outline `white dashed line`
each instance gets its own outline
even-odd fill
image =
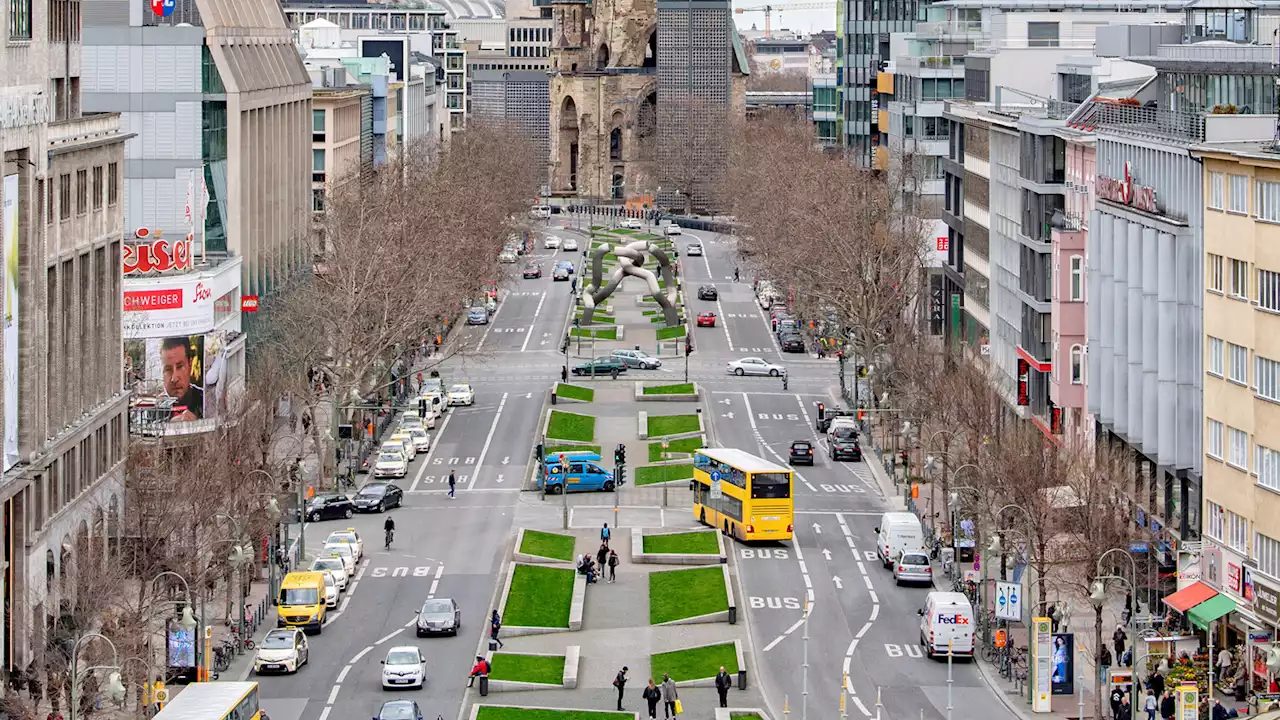
[[[402,633],[404,628],[400,628],[375,642],[375,646],[380,645]]]
[[[372,646],[368,646],[362,650],[358,653],[351,659],[350,664],[354,664],[360,660],[364,656],[373,650],[375,648]]]
[[[546,295],[545,291],[541,293],[539,301],[535,310],[535,314],[530,327],[530,331],[526,332],[526,336],[521,348],[521,352],[526,352],[528,344],[533,334],[532,327],[536,324],[537,318],[543,306]]]
[[[874,622],[868,621],[855,636],[855,639],[860,639],[870,630]]]
[[[473,488],[479,476],[482,467],[491,444],[506,401],[508,397],[508,393],[504,393],[496,411],[491,427],[479,454],[476,465],[471,475],[470,481],[467,488],[469,490]]]
[[[332,706],[326,706],[322,711],[320,715],[319,720],[327,720],[328,717],[332,709]]]
[[[352,668],[352,665],[346,665],[339,674],[336,681],[340,685],[346,678],[349,672]],[[335,685],[335,691],[337,688]]]
[[[341,689],[340,685],[336,685],[332,687],[326,704],[330,705],[334,704]]]

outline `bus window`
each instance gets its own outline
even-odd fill
[[[752,475],[751,495],[752,499],[790,498],[790,476],[780,473],[756,473]]]
[[[695,468],[710,472],[710,467],[713,461],[705,455],[697,453],[694,458],[694,464]]]
[[[730,470],[727,474],[727,478],[731,484],[739,488],[746,488],[746,474],[740,470],[736,469],[728,469]]]

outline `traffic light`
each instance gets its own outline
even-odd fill
[[[817,419],[820,421],[825,419],[825,404],[820,401],[817,405]]]
[[[694,348],[691,335],[687,334],[685,340],[685,353],[686,357],[694,353]]]
[[[427,411],[427,403],[425,398],[420,398],[418,402],[418,414],[419,418],[425,418]]]
[[[619,486],[625,483],[626,477],[626,469],[625,465],[618,465],[615,469],[615,483]]]
[[[543,443],[538,443],[535,447],[535,455],[539,464],[544,463],[545,453],[545,449]]]
[[[904,468],[909,467],[910,464],[909,459],[909,453],[905,450],[901,452],[901,461]]]
[[[620,442],[615,450],[615,464],[622,465],[626,463],[626,445]]]

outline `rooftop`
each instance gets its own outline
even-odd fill
[[[1206,143],[1194,146],[1191,151],[1198,155],[1212,153],[1229,154],[1239,157],[1269,162],[1280,163],[1280,147],[1275,140],[1257,140],[1253,141],[1234,141],[1211,143]]]

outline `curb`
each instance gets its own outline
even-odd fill
[[[986,663],[982,661],[975,655],[973,662],[977,667],[983,682],[1008,710],[1014,715],[1021,718],[1029,718],[1034,716],[1024,707],[1020,707],[1020,703],[1015,703],[1010,699],[1011,695],[1006,689],[1002,687],[991,677]]]
[[[691,383],[694,388],[694,393],[666,394],[647,394],[643,393],[645,386],[645,381],[636,381],[634,399],[638,402],[697,402],[700,398],[699,387],[697,383]],[[659,383],[651,387],[661,387],[666,385],[685,384],[683,383]]]
[[[687,687],[714,688],[715,676],[700,678],[674,682],[677,688]],[[746,673],[745,655],[743,650],[742,641],[735,639],[731,641],[734,647],[739,668],[739,674]],[[713,647],[727,644],[727,642],[718,642],[679,648],[678,651],[689,650],[707,647]],[[650,673],[652,677],[656,677],[662,673],[655,672],[652,666],[652,653],[650,659]],[[668,652],[676,652],[676,649]]]
[[[513,558],[515,562],[523,564],[552,565],[570,565],[574,564],[572,559],[567,561],[562,559],[524,553],[520,551],[526,530],[526,528],[520,528],[517,534],[513,554]],[[548,533],[559,535],[561,533]]]
[[[467,717],[471,720],[477,720],[479,712],[482,707],[491,707],[512,708],[528,710],[541,710],[559,713],[574,713],[574,710],[561,707],[531,706],[523,705],[500,705],[488,703],[475,703]],[[619,716],[629,718],[633,720],[640,720],[640,713],[636,712],[599,710],[588,710],[582,712],[590,712],[594,714]],[[462,720],[461,712],[458,720]]]
[[[716,530],[704,530],[682,531],[671,533],[654,533],[648,536],[683,534],[694,532],[702,532],[716,535],[719,548],[718,554],[656,553],[644,553],[643,548],[644,531],[639,528],[631,528],[632,555],[631,562],[639,564],[681,565],[699,566],[720,564],[727,566],[728,560],[724,543],[724,536]],[[727,595],[731,600],[735,594],[727,587]],[[672,482],[687,482],[685,481],[668,481]]]

